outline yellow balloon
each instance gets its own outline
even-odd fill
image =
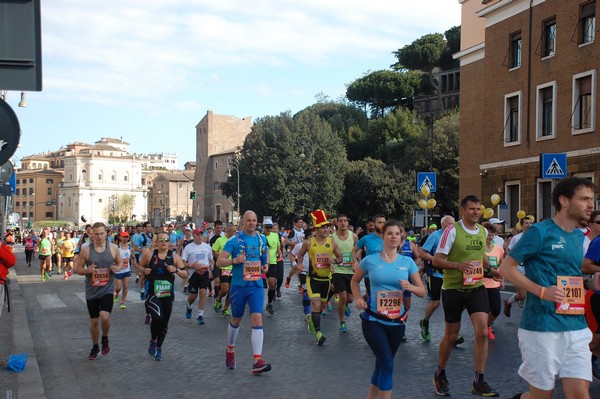
[[[499,203],[501,199],[499,195],[497,194],[493,194],[491,197],[491,201],[493,206],[495,206]]]
[[[535,221],[535,217],[532,215],[527,215],[526,217],[531,220],[532,223],[536,222]]]
[[[485,211],[486,207],[482,204],[481,206],[480,204],[480,209],[482,213]]]
[[[430,190],[429,186],[428,186],[424,184],[421,188],[421,193],[426,197],[430,195]]]
[[[490,219],[494,214],[494,210],[491,208],[486,208],[484,212],[483,213],[483,217],[487,219]]]
[[[427,201],[424,199],[420,199],[418,202],[419,207],[423,209],[426,209],[427,207]]]
[[[521,231],[521,225],[519,221],[515,226],[515,227],[517,231]]]
[[[429,199],[427,202],[427,208],[431,209],[435,208],[436,204],[437,204],[435,199]]]
[[[525,218],[526,216],[526,215],[525,211],[521,210],[520,209],[517,213],[517,218],[520,219]]]

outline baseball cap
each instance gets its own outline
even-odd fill
[[[437,224],[433,223],[429,225],[429,229],[436,229],[438,228]]]
[[[121,232],[120,235],[122,237],[130,237],[129,233],[125,231],[123,232]]]
[[[504,220],[501,220],[497,218],[490,218],[489,220],[490,224],[501,224],[505,222]]]
[[[202,230],[198,228],[197,228],[193,230],[193,233],[194,235],[199,234],[203,234],[203,230]]]
[[[192,231],[192,228],[188,226],[183,230],[188,231]]]
[[[264,220],[263,223],[264,226],[273,226],[273,221],[270,219],[268,218]]]

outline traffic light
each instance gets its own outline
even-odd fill
[[[196,193],[195,191],[191,191],[190,194],[190,199],[192,199],[192,200],[196,198]]]

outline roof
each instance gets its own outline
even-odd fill
[[[157,177],[171,182],[175,181],[180,182],[188,182],[194,180],[194,172],[190,171],[176,171],[172,172],[168,171],[160,171],[157,173]]]
[[[212,154],[210,155],[211,157],[225,155],[234,154],[241,151],[242,147],[241,146],[237,146],[228,150],[217,153]]]
[[[111,137],[105,138],[104,137],[100,140],[95,142],[96,144],[103,143],[112,143],[125,144],[129,145],[130,144],[126,142],[121,139],[113,138],[109,138]]]

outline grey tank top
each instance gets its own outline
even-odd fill
[[[107,241],[104,252],[100,253],[95,250],[93,243],[89,245],[89,256],[85,266],[96,264],[95,272],[92,274],[87,274],[85,282],[86,288],[86,299],[98,299],[110,294],[112,296],[114,293],[114,274],[109,268],[115,264],[115,261],[110,249],[110,243]]]

